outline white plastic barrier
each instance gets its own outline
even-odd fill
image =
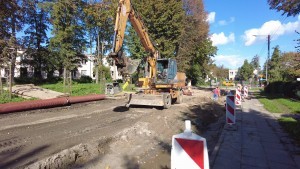
[[[247,98],[248,96],[248,86],[244,86],[244,98]]]
[[[209,163],[206,139],[191,132],[191,122],[188,120],[185,121],[185,126],[186,128],[184,132],[173,136],[172,139],[171,161],[171,169],[209,169]]]
[[[235,114],[235,96],[233,95],[229,95],[227,96],[226,97],[226,123],[229,124],[235,124],[236,119]]]
[[[241,89],[239,88],[237,89],[236,90],[235,101],[235,105],[241,105],[241,99],[242,101],[241,94]]]

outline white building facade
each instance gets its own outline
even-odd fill
[[[95,70],[94,68],[96,64],[96,59],[94,55],[86,54],[84,59],[82,59],[78,67],[77,66],[77,70],[72,73],[72,78],[78,79],[82,76],[88,76],[92,78],[93,79],[95,79]],[[14,77],[20,77],[22,70],[26,69],[27,75],[28,77],[32,77],[34,74],[34,67],[33,67],[29,65],[22,64],[22,60],[26,59],[30,59],[31,58],[26,58],[25,53],[24,51],[17,51],[17,55],[15,67]],[[122,79],[122,77],[117,71],[117,70],[116,66],[110,66],[108,62],[106,57],[104,58],[103,59],[103,65],[110,68],[110,71],[112,79]],[[5,65],[5,68],[0,69],[1,77],[6,78],[9,74],[9,66]],[[43,71],[42,72],[42,76],[45,80],[47,77],[47,73]],[[58,71],[54,71],[54,76],[59,76],[59,75]]]
[[[236,77],[238,70],[234,69],[230,70],[229,69],[229,73],[228,80],[230,80],[234,81]]]

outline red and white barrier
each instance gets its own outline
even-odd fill
[[[239,87],[237,90],[236,88],[235,101],[235,105],[241,105],[241,99],[242,101],[241,94],[241,90]]]
[[[244,86],[244,98],[247,98],[248,96],[248,86]]]
[[[186,130],[182,133],[175,135],[173,135],[172,140],[171,161],[171,169],[209,169],[209,163],[206,139],[191,132],[191,123],[189,120],[185,120]]]
[[[229,96],[226,96],[226,123],[229,124],[235,124],[236,119],[235,114],[235,96],[231,95],[227,95]]]

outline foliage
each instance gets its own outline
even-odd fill
[[[283,11],[283,15],[286,14],[288,15],[286,16],[295,16],[300,13],[300,1],[294,0],[268,0],[269,6],[270,4],[270,9],[276,9],[278,11]]]
[[[279,46],[276,46],[274,49],[272,56],[268,64],[268,79],[270,82],[279,81],[283,79],[282,76],[282,66],[280,62],[281,60],[281,56],[279,48]]]
[[[257,55],[255,55],[252,59],[250,63],[251,64],[253,68],[259,70],[260,65],[259,62],[259,56]]]
[[[261,73],[260,70],[259,56],[257,55],[255,55],[252,59],[250,63],[252,66],[255,71],[256,69],[256,74],[254,74],[254,82],[256,83],[258,81],[260,73]]]
[[[210,78],[215,77],[216,77],[220,80],[218,81],[224,81],[222,80],[228,79],[228,75],[229,69],[224,67],[223,65],[219,66],[218,66],[215,64],[211,64],[209,68],[209,70],[213,73],[211,76],[209,72],[209,74]]]
[[[280,61],[281,68],[282,74],[282,79],[286,81],[292,81],[296,79],[298,77],[300,77],[300,53],[290,52],[286,52],[288,53],[283,53],[283,54]]]
[[[84,1],[77,1],[75,2],[71,0],[63,0],[61,1],[56,1],[52,6],[50,13],[53,26],[52,34],[54,35],[50,40],[50,49],[58,54],[63,61],[64,67],[69,71],[75,69],[80,60],[80,57],[82,57],[82,52],[84,51],[86,42],[84,37],[85,35],[84,29],[83,14],[83,9]]]
[[[135,31],[131,25],[127,27],[128,29],[128,34],[129,35],[125,36],[125,41],[126,45],[128,48],[129,54],[130,52],[130,57],[133,59],[141,59],[146,57],[147,55],[147,54],[141,43],[140,39]]]
[[[111,73],[110,72],[110,68],[105,66],[101,66],[100,68],[99,66],[99,71],[100,73],[98,75],[100,80],[100,81],[104,79],[100,79],[101,78],[101,72],[105,73],[104,74],[104,77],[106,82],[111,82],[112,80]],[[94,71],[96,68],[95,66]]]
[[[299,91],[300,91],[300,82],[295,81],[293,82],[288,82],[278,81],[276,82],[271,82],[265,87],[264,91],[268,94],[279,94],[283,95],[287,97],[293,98],[297,98],[296,92]]]
[[[294,48],[296,48],[298,53],[300,53],[300,38],[294,41],[298,42],[297,43],[297,46]],[[296,32],[299,36],[300,34],[297,30]]]
[[[91,42],[90,43],[96,42],[96,46],[98,46],[98,34],[99,36],[99,41],[102,42],[110,42],[112,38],[114,29],[114,20],[118,2],[117,0],[103,0],[99,1],[95,0],[90,0],[88,4],[85,5],[84,9],[84,13],[85,17],[84,20],[86,24],[85,26],[89,33]],[[92,43],[91,46],[89,47],[92,47]],[[98,48],[95,49],[98,50]]]
[[[193,83],[197,84],[205,79],[206,75],[209,75],[209,65],[211,62],[211,57],[216,54],[217,48],[211,45],[213,44],[208,37],[209,27],[208,23],[206,21],[207,15],[204,9],[202,0],[185,0],[183,6],[185,13],[184,21],[183,22],[184,26],[184,30],[180,38],[180,42],[179,51],[178,57],[176,59],[179,64],[179,70],[186,71],[187,77],[191,79]]]
[[[26,36],[24,37],[23,42],[24,40],[23,45],[27,46],[26,47],[26,53],[25,51],[26,59],[25,57],[23,61],[22,59],[23,64],[29,65],[33,67],[34,69],[34,76],[37,78],[42,78],[42,74],[41,73],[48,64],[49,52],[46,47],[45,45],[48,41],[48,36],[47,38],[46,32],[48,28],[48,15],[43,9],[38,7],[38,1],[36,0],[26,0],[25,2],[24,0],[26,14],[24,23],[28,25],[27,29],[24,32]]]
[[[0,56],[10,62],[12,69],[11,75],[14,77],[15,62],[16,62],[17,49],[19,46],[19,42],[17,38],[16,37],[16,33],[22,29],[24,24],[23,22],[24,18],[23,1],[19,0],[11,0],[9,1],[1,1],[0,4],[0,24],[1,22],[0,31]],[[2,67],[5,65],[2,61]],[[7,52],[9,48],[9,55]],[[9,58],[6,57],[11,57]]]
[[[181,35],[182,27],[182,20],[184,14],[182,8],[182,0],[155,0],[157,1],[149,0],[132,0],[132,5],[140,15],[147,28],[151,38],[155,41],[162,57],[173,58],[177,55],[178,51],[179,41],[179,36]]]
[[[239,76],[240,80],[249,80],[253,75],[253,70],[254,70],[252,65],[248,63],[247,58],[244,62],[244,63],[240,69],[239,70]]]
[[[93,79],[89,76],[82,76],[77,80],[73,80],[79,83],[92,83],[93,81]]]
[[[14,78],[15,82],[15,84],[31,84],[38,85],[47,83],[50,84],[56,83],[60,81],[62,81],[61,77],[53,77],[45,79],[38,78],[33,76],[34,77],[16,77]]]

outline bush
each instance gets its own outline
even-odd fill
[[[93,79],[89,76],[81,76],[80,79],[76,80],[73,80],[79,83],[92,83],[93,81]]]
[[[287,82],[275,81],[277,82],[272,82],[267,85],[264,90],[266,93],[271,94],[278,94],[283,95],[287,97],[294,98],[299,98],[296,93],[300,90],[300,82]]]

